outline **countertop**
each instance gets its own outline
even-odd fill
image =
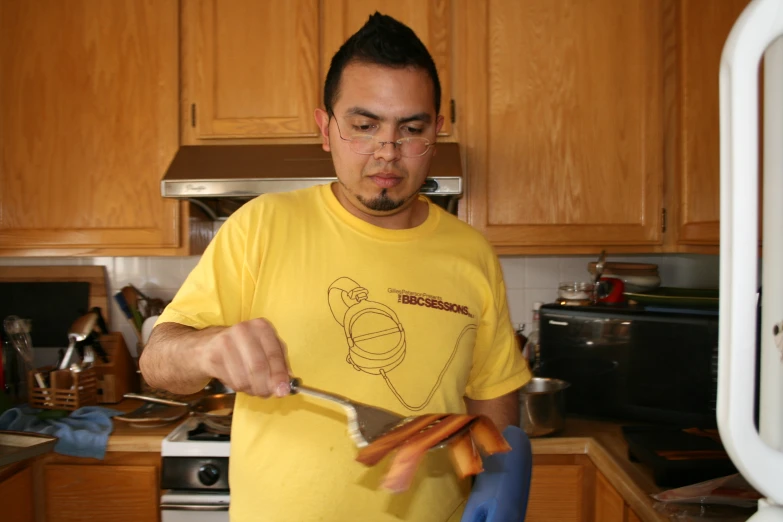
[[[631,462],[628,458],[627,446],[621,431],[621,423],[575,418],[569,418],[563,431],[554,436],[532,439],[533,454],[552,455],[582,454],[587,455],[599,470],[643,521],[649,522],[666,521],[666,517],[653,510],[653,499],[648,495],[662,491],[655,484],[650,471],[640,464]],[[107,451],[144,452],[160,452],[162,439],[176,427],[176,422],[166,426],[150,428],[132,428],[121,422],[115,421],[115,428],[109,439]],[[141,406],[143,401],[126,399],[121,403],[110,407],[129,412]]]

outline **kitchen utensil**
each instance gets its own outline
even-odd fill
[[[134,287],[129,285],[121,288],[121,293],[124,298],[136,326],[137,330],[141,330],[143,319],[139,310],[138,301],[139,297]]]
[[[348,416],[348,431],[350,437],[359,448],[364,447],[402,422],[404,418],[399,415],[380,408],[372,407],[358,402],[352,401],[344,397],[304,386],[299,379],[295,378],[290,381],[291,395],[300,394],[336,403],[344,408]]]
[[[519,390],[520,401],[521,423],[520,427],[531,437],[537,437],[551,434],[563,429],[565,421],[565,403],[564,392],[571,384],[559,379],[535,377]]]
[[[108,327],[102,313],[102,309],[98,306],[94,306],[89,311],[96,314],[96,325],[100,334],[108,334],[109,332]]]
[[[602,250],[597,263],[595,263],[594,279],[593,284],[597,284],[604,271],[606,256],[606,251]]]
[[[335,403],[343,407],[348,417],[348,428],[349,436],[359,448],[367,446],[372,442],[397,426],[414,418],[412,417],[404,417],[384,409],[367,405],[359,402],[350,400],[339,395],[304,386],[298,378],[293,378],[290,382],[291,395],[302,393],[301,394]],[[462,429],[453,434],[438,445],[430,449],[442,448],[463,434],[466,429]]]
[[[122,292],[119,292],[113,295],[115,301],[119,307],[125,317],[127,321],[131,326],[135,334],[136,334],[137,340],[141,341],[141,334],[140,329],[136,322],[133,314]]]
[[[146,396],[133,393],[123,394],[124,398],[138,399],[154,403],[176,406],[186,406],[189,410],[191,415],[198,418],[208,426],[216,431],[227,432],[230,430],[231,423],[235,399],[235,394],[217,394],[205,396],[188,402],[167,399],[151,396]]]
[[[32,343],[29,333],[29,324],[14,314],[5,318],[4,323],[4,329],[12,346],[16,349],[28,369],[34,372],[34,377],[39,387],[46,388],[46,385],[40,372],[36,371]]]
[[[69,345],[64,357],[59,366],[60,370],[68,368],[77,342],[83,341],[92,331],[96,324],[98,317],[95,312],[89,312],[75,320],[68,333]]]
[[[598,284],[603,273],[605,264],[606,256],[606,251],[602,250],[600,254],[598,262],[596,264],[596,270],[594,274],[593,286],[592,295],[592,301],[593,303],[597,302],[597,296]]]
[[[132,427],[145,428],[162,426],[178,420],[188,413],[188,406],[181,406],[165,405],[148,402],[131,412],[113,417],[113,420],[123,422]]]

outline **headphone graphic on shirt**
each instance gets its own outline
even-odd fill
[[[468,325],[462,330],[448,359],[429,394],[422,404],[416,406],[408,404],[396,389],[388,374],[401,364],[405,358],[407,341],[405,330],[396,313],[389,307],[381,303],[369,300],[369,291],[348,277],[341,277],[332,283],[328,290],[328,301],[332,314],[337,322],[342,326],[348,346],[346,362],[352,365],[355,370],[383,377],[387,385],[401,403],[410,410],[418,411],[424,408],[429,402],[440,384],[445,373],[449,367],[465,334],[469,331],[478,329],[476,325]]]

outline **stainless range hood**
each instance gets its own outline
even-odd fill
[[[161,182],[161,192],[164,197],[187,199],[196,204],[214,219],[220,219],[245,202],[260,194],[294,190],[336,181],[331,155],[323,150],[319,144],[301,145],[243,145],[181,146]],[[422,187],[421,192],[452,213],[456,213],[456,203],[463,191],[461,164],[458,143],[439,143],[431,165],[430,176]],[[218,211],[219,207],[229,207],[228,211]]]

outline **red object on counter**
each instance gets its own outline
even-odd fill
[[[607,295],[597,299],[599,303],[608,303],[612,304],[621,303],[625,301],[624,292],[624,283],[620,278],[607,277],[603,277],[599,280],[608,286],[609,290]]]

